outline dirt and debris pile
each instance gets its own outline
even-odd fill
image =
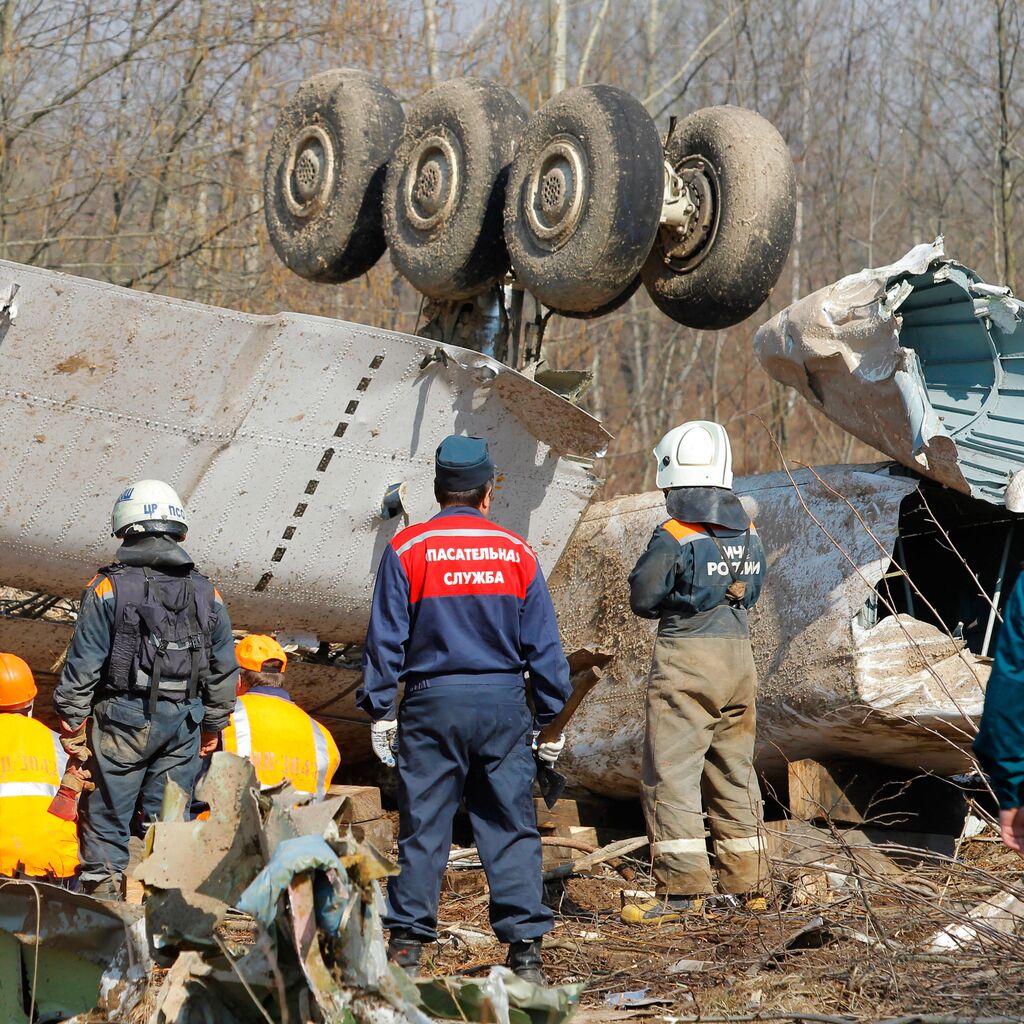
[[[576,1019],[581,1024],[626,1020],[668,1022],[817,1021],[826,1024],[957,1024],[984,1021],[995,1024],[1019,1021],[1024,989],[1024,923],[1018,905],[1023,896],[1019,858],[1001,845],[991,829],[957,837],[827,823],[819,827],[789,819],[766,824],[777,897],[769,913],[755,914],[737,910],[691,916],[654,928],[637,929],[618,920],[621,902],[645,899],[653,885],[647,862],[636,854],[625,857],[636,873],[629,885],[611,868],[567,880],[557,898],[560,915],[544,946],[546,970],[552,983],[585,985]],[[427,967],[437,973],[482,971],[500,952],[487,927],[487,891],[482,887],[442,893],[440,946],[432,948]]]
[[[344,820],[348,796],[316,803],[287,785],[261,793],[251,763],[230,753],[217,753],[196,795],[211,808],[207,819],[186,821],[187,795],[169,783],[161,820],[147,833],[146,854],[134,875],[146,888],[145,909],[106,903],[41,884],[9,883],[0,890],[0,979],[5,1023],[75,1019],[80,1024],[110,1021],[157,1024],[284,1022],[423,1024],[436,1017],[498,1024],[561,1024],[575,1009],[581,986],[546,989],[521,981],[503,967],[494,966],[480,979],[425,978],[414,982],[388,962],[381,920],[381,882],[398,868],[371,845],[357,841]]]

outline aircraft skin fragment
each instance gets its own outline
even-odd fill
[[[895,765],[953,773],[966,766],[972,718],[979,716],[987,668],[937,628],[906,616],[884,618],[871,628],[861,627],[858,615],[892,560],[901,504],[918,486],[912,478],[893,475],[884,467],[830,467],[818,470],[824,484],[807,471],[793,474],[800,494],[784,472],[737,479],[735,487],[756,524],[770,561],[763,597],[751,614],[752,639],[759,677],[757,766],[769,775],[783,774],[786,760],[843,756],[867,757]],[[575,785],[613,796],[634,796],[640,785],[646,679],[658,624],[635,617],[629,609],[627,576],[655,527],[668,518],[660,491],[594,503],[584,517],[550,582],[566,649],[598,645],[617,652],[574,719],[559,767]],[[849,499],[864,518],[865,526],[830,488]]]
[[[394,532],[437,511],[433,496],[433,453],[445,434],[464,433],[486,436],[502,476],[494,501],[495,518],[530,539],[544,568],[550,571],[597,484],[589,466],[607,445],[608,435],[588,414],[490,357],[416,337],[325,318],[286,313],[260,317],[177,300],[26,266],[0,261],[0,297],[17,285],[17,314],[0,341],[0,574],[8,586],[75,597],[98,567],[111,562],[118,543],[110,537],[109,510],[118,492],[137,478],[154,477],[170,482],[184,498],[191,524],[186,548],[225,595],[236,628],[306,631],[328,640],[359,642],[365,632],[376,564]],[[407,516],[381,519],[381,502],[388,488],[403,482]]]
[[[1020,302],[1005,288],[984,284],[974,272],[946,257],[941,238],[916,247],[894,264],[854,273],[790,305],[757,331],[753,348],[768,374],[788,385],[845,430],[914,471],[964,493],[997,504],[1007,503],[1006,487],[1024,466],[1024,399],[1018,366],[1024,343]],[[1011,490],[1010,509],[1024,504]]]

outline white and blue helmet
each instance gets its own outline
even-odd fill
[[[659,442],[653,452],[657,463],[656,484],[661,489],[708,486],[731,488],[733,483],[731,444],[724,428],[716,422],[696,420],[684,423],[670,430]]]
[[[181,539],[187,534],[188,524],[184,508],[178,495],[172,487],[163,481],[147,479],[138,481],[124,490],[114,503],[111,520],[113,535],[118,537],[136,533],[165,533]]]

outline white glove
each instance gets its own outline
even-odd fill
[[[565,736],[563,732],[556,740],[543,743],[538,743],[538,739],[540,734],[539,731],[533,733],[533,739],[532,748],[536,753],[538,758],[549,765],[554,765],[563,750],[565,743]]]
[[[382,720],[373,722],[371,728],[371,740],[374,753],[386,767],[393,768],[396,764],[394,753],[397,749],[397,720]]]

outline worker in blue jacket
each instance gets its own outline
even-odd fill
[[[1024,856],[1024,572],[1019,577],[1005,609],[995,651],[992,669],[986,689],[982,719],[973,748],[989,777],[998,802],[1001,836],[1007,846]]]
[[[440,886],[450,850],[454,816],[463,798],[489,883],[491,925],[500,941],[510,944],[508,964],[519,977],[543,984],[540,939],[552,928],[553,914],[543,904],[541,847],[533,801],[534,755],[554,765],[565,739],[535,747],[537,732],[556,717],[570,694],[569,669],[561,644],[552,601],[534,551],[521,537],[489,520],[495,472],[485,439],[449,435],[436,451],[435,496],[442,510],[430,520],[399,531],[385,550],[378,568],[357,704],[371,716],[374,751],[387,766],[394,766],[397,751],[400,874],[389,881],[386,925],[390,930],[389,957],[414,974],[424,943],[435,941]],[[528,672],[534,707],[529,710],[524,674]],[[399,682],[406,685],[400,711],[395,712]]]

